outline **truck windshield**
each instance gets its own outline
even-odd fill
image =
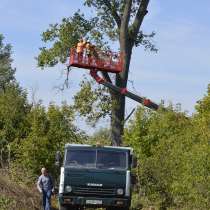
[[[109,169],[126,169],[127,167],[127,153],[123,151],[117,151],[99,150],[101,149],[95,150],[87,150],[76,149],[72,150],[67,150],[65,164],[67,166],[79,168],[88,168]]]
[[[95,167],[96,159],[96,151],[92,150],[68,150],[66,155],[66,159],[65,164],[72,167],[81,167],[90,168]]]
[[[97,168],[108,169],[125,169],[127,167],[126,160],[126,152],[116,151],[110,151],[98,150],[97,157],[97,162],[96,166]]]

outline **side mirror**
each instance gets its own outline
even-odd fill
[[[59,151],[57,151],[55,157],[55,165],[58,167],[62,166],[61,165],[61,158],[62,160],[61,152]]]
[[[133,155],[132,162],[132,168],[136,168],[137,166],[137,158],[134,156]]]

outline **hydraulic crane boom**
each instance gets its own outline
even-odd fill
[[[90,70],[90,75],[95,79],[97,83],[101,84],[116,92],[120,94],[122,94],[138,102],[151,109],[156,110],[160,107],[155,103],[153,102],[149,99],[144,98],[137,95],[129,91],[125,88],[122,88],[118,87],[107,81],[103,78],[101,77],[97,74],[97,70],[92,70],[94,69]]]
[[[103,85],[108,88],[118,93],[126,96],[134,100],[151,109],[156,110],[160,107],[155,103],[150,100],[143,97],[141,97],[129,91],[125,88],[121,88],[115,85],[114,85],[109,81],[101,77],[96,73],[99,71],[109,73],[114,73],[118,74],[118,73],[122,72],[122,67],[123,63],[122,54],[120,53],[116,53],[103,51],[99,50],[95,51],[94,52],[95,55],[88,55],[86,50],[79,54],[75,48],[71,48],[70,59],[70,63],[69,67],[72,66],[76,67],[90,70],[90,74],[98,83]]]

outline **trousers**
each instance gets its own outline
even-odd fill
[[[42,199],[43,205],[43,210],[51,210],[51,197],[52,193],[51,190],[46,190],[48,191],[43,190],[43,201]]]

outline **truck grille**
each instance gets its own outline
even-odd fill
[[[74,194],[87,195],[107,195],[105,196],[111,195],[109,196],[115,195],[115,189],[111,188],[103,188],[87,187],[75,187],[73,188],[73,192]]]

